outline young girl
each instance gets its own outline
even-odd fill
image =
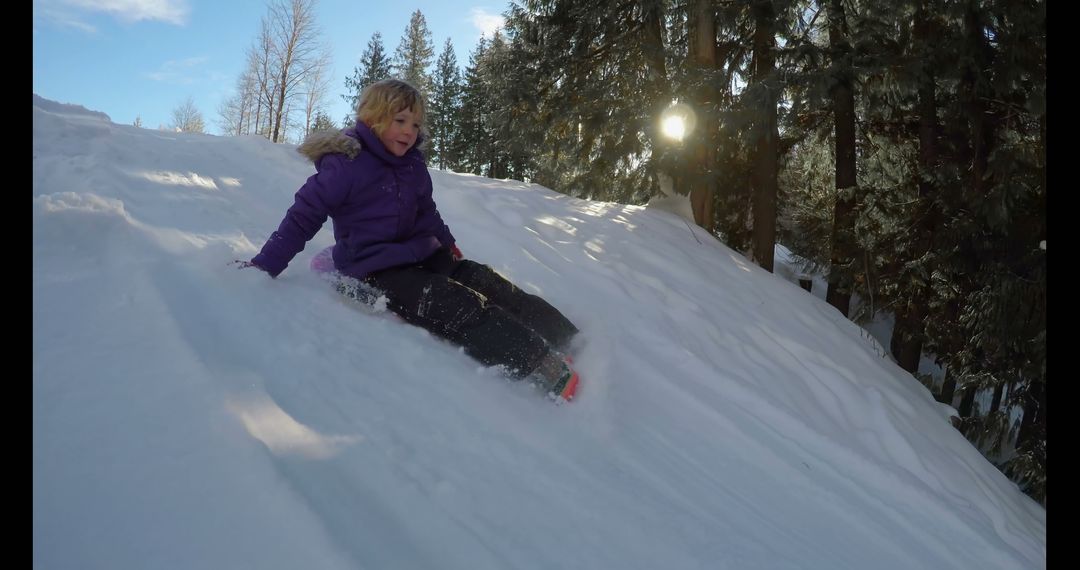
[[[332,251],[335,270],[385,292],[388,308],[405,320],[463,347],[466,353],[487,366],[502,365],[515,377],[536,376],[555,397],[572,399],[579,379],[563,353],[578,329],[547,301],[521,290],[487,266],[464,259],[432,198],[432,182],[421,152],[416,148],[423,140],[420,132],[425,112],[423,98],[415,87],[401,80],[384,80],[367,87],[360,98],[356,126],[341,132],[313,133],[297,150],[313,161],[317,170],[295,194],[295,200],[279,226],[255,257],[241,267],[255,266],[276,278],[320,229],[328,216],[332,219],[336,243]]]

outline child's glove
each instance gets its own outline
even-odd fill
[[[459,248],[455,244],[450,247],[450,251],[452,255],[455,260],[459,261],[463,259],[463,255]]]

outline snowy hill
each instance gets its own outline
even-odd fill
[[[557,407],[524,384],[510,382],[427,333],[349,304],[306,268],[312,255],[332,241],[329,223],[278,279],[228,264],[252,256],[274,229],[312,168],[292,147],[254,138],[171,133],[113,124],[99,113],[33,98],[33,566],[43,568],[460,568],[781,569],[1042,568],[1046,565],[1045,509],[1024,495],[948,424],[947,411],[914,379],[888,360],[879,344],[821,300],[760,268],[670,212],[574,199],[539,186],[432,170],[436,201],[466,256],[490,265],[524,288],[543,295],[581,327],[587,342],[576,360],[584,381],[574,403]]]

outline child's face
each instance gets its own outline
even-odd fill
[[[418,117],[410,109],[404,109],[393,116],[389,124],[383,131],[379,138],[389,152],[397,156],[402,156],[415,144],[420,128]]]

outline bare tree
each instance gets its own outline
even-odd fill
[[[329,87],[328,71],[331,60],[330,50],[325,41],[321,40],[321,32],[315,20],[317,0],[273,0],[261,21],[260,31],[252,46],[248,50],[248,68],[238,81],[237,95],[220,107],[221,122],[226,131],[239,134],[257,133],[277,143],[288,139],[287,132],[291,127],[302,128],[305,136],[310,129],[315,116],[324,104],[324,99]],[[298,122],[290,115],[302,109],[306,112],[304,119]]]
[[[274,58],[273,42],[268,19],[264,16],[261,22],[260,33],[254,45],[250,48],[248,53],[249,65],[248,73],[252,75],[256,92],[254,116],[254,133],[262,134],[270,138],[269,118],[271,109],[273,109],[276,93],[276,75],[272,71],[277,65]]]
[[[273,71],[275,96],[272,102],[272,126],[271,141],[278,142],[284,139],[283,129],[288,122],[285,113],[287,102],[301,95],[305,84],[318,69],[325,68],[329,59],[328,50],[321,38],[321,31],[315,20],[315,8],[318,0],[276,0],[269,8],[269,30],[273,60]],[[303,105],[296,105],[289,108],[304,107]]]
[[[221,102],[218,110],[219,116],[219,124],[223,133],[235,135],[252,134],[253,130],[253,121],[258,114],[258,105],[260,101],[260,93],[253,69],[249,67],[240,77],[237,82],[236,95]]]
[[[290,99],[283,111],[283,121],[281,125],[281,134],[278,142],[298,144],[301,143],[304,137],[302,130],[304,126],[295,116],[295,111],[298,111],[302,104],[302,101],[298,102]],[[298,133],[294,136],[289,135],[294,132]]]
[[[257,118],[259,98],[258,84],[254,75],[250,69],[243,74],[238,82],[238,95],[239,99],[238,104],[241,112],[238,122],[238,132],[244,134],[252,134],[253,120]]]
[[[189,96],[181,105],[172,111],[172,121],[170,127],[182,132],[201,133],[205,133],[205,126],[202,115],[195,106],[193,98]]]
[[[330,54],[327,50],[322,55],[320,63],[314,67],[304,82],[305,111],[304,136],[312,132],[316,114],[325,106],[325,100],[330,84],[329,71],[331,59]]]
[[[218,111],[218,125],[223,134],[232,135],[242,135],[244,126],[243,123],[245,112],[241,102],[241,97],[238,93],[237,95],[224,100],[219,104]]]
[[[218,125],[223,134],[232,135],[239,135],[243,134],[243,119],[245,112],[242,103],[242,95],[239,93],[222,101],[218,107]]]

